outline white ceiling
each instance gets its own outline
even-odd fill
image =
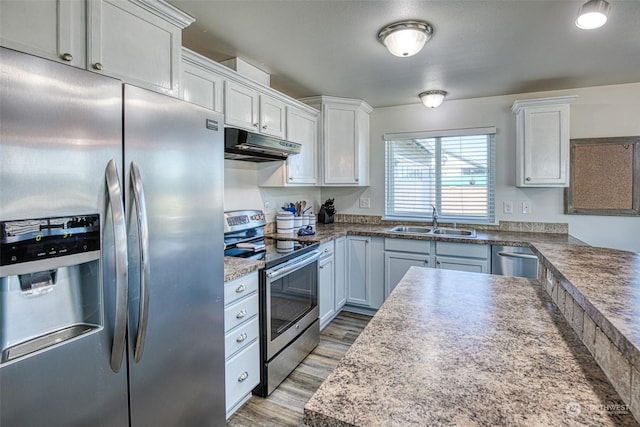
[[[449,92],[447,99],[459,99],[625,83],[640,82],[640,0],[610,0],[611,12],[607,24],[600,29],[588,31],[578,29],[573,23],[582,0],[230,0],[168,0],[174,5],[196,18],[196,22],[183,31],[183,45],[217,61],[238,57],[271,74],[271,87],[295,97],[326,95],[363,99],[374,107],[418,103],[418,92],[431,89],[441,89]],[[384,26],[402,19],[427,20],[434,28],[434,36],[417,55],[407,58],[393,57],[377,40],[377,33]]]

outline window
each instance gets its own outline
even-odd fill
[[[494,206],[495,178],[495,128],[480,128],[416,133],[392,134],[385,135],[385,216],[391,219],[432,219],[432,205],[437,208],[440,220],[455,222],[464,221],[479,223],[493,223],[495,219]]]

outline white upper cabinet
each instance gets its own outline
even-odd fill
[[[239,83],[231,81],[225,81],[224,98],[224,111],[225,123],[228,125],[246,129],[255,132],[259,132],[259,95],[257,90]]]
[[[182,54],[181,96],[184,100],[218,112],[223,112],[223,77],[216,73],[213,61],[183,47]]]
[[[363,101],[343,98],[320,96],[300,100],[312,106],[321,111],[322,122],[319,133],[320,147],[320,180],[322,186],[369,186],[369,118],[372,108]]]
[[[259,132],[268,135],[283,139],[285,139],[286,107],[285,103],[270,96],[264,94],[260,94],[260,127]]]
[[[578,97],[574,96],[557,97],[516,101],[511,108],[516,116],[516,185],[520,187],[569,187],[569,174],[570,104]]]
[[[258,182],[260,186],[268,187],[293,186],[315,186],[317,182],[317,140],[319,112],[310,107],[303,105],[299,106],[287,105],[286,110],[286,140],[299,143],[303,146],[299,155],[290,155],[285,162],[268,162],[260,165],[258,169]]]
[[[287,180],[289,184],[313,185],[317,184],[317,143],[318,113],[313,114],[299,108],[291,107],[287,107],[287,140],[302,144],[302,149],[300,154],[290,156],[287,160],[287,167],[288,173]]]
[[[23,0],[1,0],[0,5],[0,45],[48,59],[65,63],[82,68],[86,67],[86,32],[85,5],[84,1],[68,0],[27,1]]]
[[[179,96],[181,37],[181,30],[193,22],[193,18],[161,0],[91,0],[86,2],[77,0],[48,0],[30,1],[1,0],[0,5],[0,43],[4,46],[45,58],[54,60],[117,78],[129,83],[174,96]]]
[[[286,123],[286,104],[276,98],[259,92],[256,88],[236,82],[230,81],[225,82],[225,99],[224,103],[225,107],[225,123],[228,125],[242,128],[254,132],[276,137],[281,139],[285,139]]]
[[[87,3],[87,44],[88,68],[96,72],[119,78],[129,83],[174,96],[179,96],[181,37],[181,29],[193,22],[192,18],[163,2],[154,2],[115,0],[92,0]]]

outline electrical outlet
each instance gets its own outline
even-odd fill
[[[361,197],[359,200],[359,206],[360,208],[369,209],[370,207],[370,203],[371,199],[369,198]]]
[[[503,204],[503,213],[506,214],[513,214],[513,202],[511,201],[504,201]]]
[[[265,214],[269,214],[270,212],[270,201],[269,203],[268,201],[264,203],[264,212]]]
[[[530,206],[529,202],[523,201],[522,204],[522,213],[525,214],[529,214],[530,212]]]

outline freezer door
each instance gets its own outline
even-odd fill
[[[129,241],[129,325],[128,336],[131,424],[136,427],[166,425],[225,425],[224,393],[223,256],[223,118],[218,113],[159,94],[126,85],[124,116],[126,203]]]
[[[122,126],[122,86],[120,82],[82,70],[9,50],[0,47],[0,221],[96,214],[100,214],[101,248],[102,259],[85,260],[75,265],[66,257],[35,261],[11,266],[12,272],[0,275],[0,341],[9,340],[14,331],[6,329],[21,326],[24,337],[29,323],[32,327],[34,338],[30,343],[37,344],[41,332],[49,330],[61,337],[59,327],[86,320],[95,326],[91,331],[51,346],[27,345],[40,350],[0,363],[0,426],[122,426],[128,423],[126,361],[117,374],[110,367],[113,332],[114,247],[111,208],[107,202],[105,170],[110,159],[122,170],[121,130]],[[8,291],[23,275],[44,271],[51,272],[53,285],[47,292],[35,293]]]

